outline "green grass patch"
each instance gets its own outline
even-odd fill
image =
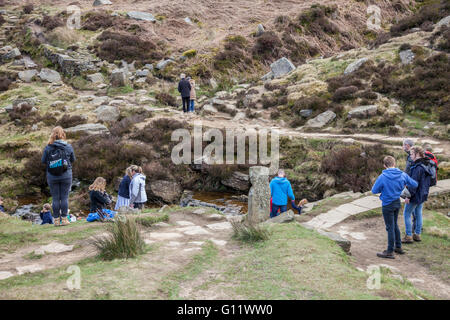
[[[135,219],[136,223],[137,223],[145,227],[151,227],[153,224],[161,222],[168,222],[169,220],[169,215],[166,213],[161,215],[155,216],[140,216]]]
[[[129,85],[121,87],[112,87],[108,88],[107,93],[107,95],[111,97],[114,96],[126,94],[130,93],[134,91],[133,87]]]

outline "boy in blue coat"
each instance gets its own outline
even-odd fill
[[[272,209],[270,215],[271,219],[272,218],[278,215],[278,209],[282,213],[287,211],[287,198],[289,197],[294,205],[295,207],[295,197],[290,183],[285,176],[284,170],[280,169],[278,173],[277,177],[273,178],[270,184],[271,195],[272,201]]]
[[[377,179],[372,189],[372,193],[376,194],[381,193],[380,198],[382,202],[382,211],[388,235],[388,245],[387,249],[381,253],[377,253],[377,257],[394,259],[394,251],[399,254],[405,254],[401,247],[401,234],[397,222],[399,210],[401,208],[400,197],[405,186],[407,186],[412,189],[418,186],[417,182],[412,179],[404,172],[395,167],[395,159],[391,156],[386,156],[383,161],[385,169],[381,175]]]

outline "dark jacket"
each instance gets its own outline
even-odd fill
[[[427,201],[430,186],[431,178],[432,172],[431,174],[431,169],[426,158],[422,158],[415,161],[411,167],[411,175],[410,173],[411,178],[415,180],[418,184],[418,188],[407,188],[411,194],[410,202],[414,204],[420,204]]]
[[[130,197],[129,187],[131,182],[131,178],[127,175],[125,175],[120,183],[119,188],[118,195],[124,198],[125,198],[129,199]]]
[[[1,204],[0,206],[0,212],[5,212],[5,210],[3,206]]]
[[[46,224],[53,224],[53,222],[52,215],[50,211],[41,211],[40,213],[40,217],[42,221],[41,225]]]
[[[410,175],[411,171],[411,167],[414,163],[415,162],[411,159],[410,152],[408,151],[406,151],[407,155],[405,171],[406,174]]]
[[[98,209],[103,209],[112,202],[112,200],[110,196],[105,192],[103,193],[99,191],[92,190],[89,192],[90,198],[90,211],[91,213],[95,213]]]
[[[50,182],[64,180],[72,177],[72,165],[75,160],[74,150],[71,145],[66,142],[62,140],[57,140],[52,144],[46,146],[43,152],[43,155],[41,160],[43,164],[47,165],[47,159],[48,155],[52,149],[59,147],[64,149],[66,157],[68,164],[68,170],[60,176],[55,176],[49,173],[46,167],[47,175],[47,180]]]
[[[178,89],[179,92],[183,98],[190,97],[191,91],[191,87],[190,82],[185,79],[183,79],[179,82]]]

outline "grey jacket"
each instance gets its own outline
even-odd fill
[[[72,165],[75,160],[74,150],[73,150],[72,146],[65,141],[61,140],[56,140],[54,143],[45,147],[41,161],[43,164],[47,165],[47,157],[49,153],[52,149],[56,147],[63,147],[68,161],[68,170],[59,176],[55,176],[49,173],[46,167],[47,175],[47,180],[50,182],[54,182],[63,180],[72,179]]]
[[[130,204],[135,203],[143,203],[147,202],[147,197],[145,189],[145,184],[146,176],[138,173],[136,173],[132,178],[130,185]]]
[[[414,162],[411,158],[410,153],[409,151],[405,152],[409,155],[407,155],[405,171],[404,172],[409,175],[411,176],[411,167],[414,163]]]

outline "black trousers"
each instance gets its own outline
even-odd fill
[[[190,97],[182,97],[183,108],[183,112],[187,112],[189,111]]]

